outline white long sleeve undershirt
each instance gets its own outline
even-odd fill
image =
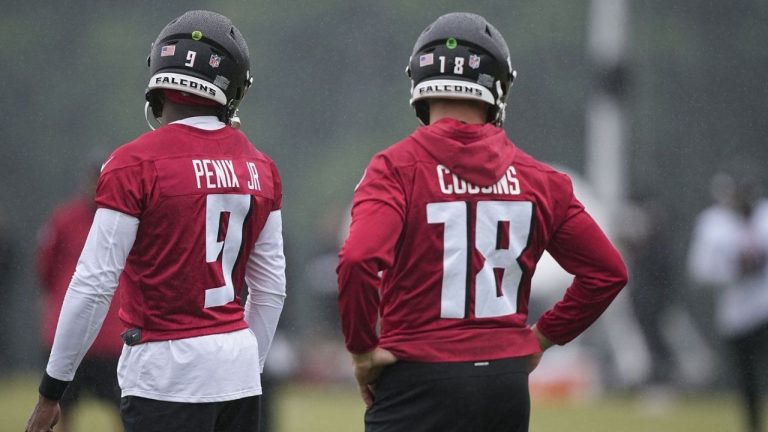
[[[134,242],[139,223],[137,218],[112,210],[103,208],[98,209],[72,279],[65,296],[46,372],[52,377],[66,381],[71,381],[79,364],[99,332],[118,284],[118,280]]]
[[[281,211],[277,210],[271,213],[268,217],[264,227],[253,248],[246,267],[245,279],[249,289],[249,295],[245,307],[245,319],[258,342],[260,354],[259,363],[260,371],[263,371],[265,360],[272,342],[283,306],[286,294],[285,259],[283,252],[283,245]]]

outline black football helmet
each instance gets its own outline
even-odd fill
[[[441,16],[424,30],[416,41],[406,72],[411,79],[411,97],[410,102],[416,111],[417,116],[423,124],[429,124],[429,111],[425,98],[446,98],[479,100],[490,104],[488,121],[498,126],[503,124],[508,93],[516,74],[511,65],[508,46],[500,32],[482,17],[471,13],[450,13]]]
[[[249,51],[246,42],[240,32],[227,17],[210,11],[194,10],[185,13],[166,25],[153,44],[147,60],[151,75],[145,96],[155,118],[161,117],[162,109],[162,100],[159,96],[162,89],[176,90],[214,101],[222,106],[218,117],[226,123],[239,124],[236,114],[237,109],[253,80],[250,74]]]

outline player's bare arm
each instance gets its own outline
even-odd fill
[[[54,426],[57,424],[60,418],[60,409],[58,400],[50,399],[40,395],[38,402],[34,409],[32,414],[25,428],[25,432],[45,432],[52,431]]]
[[[363,354],[352,354],[354,366],[354,375],[358,383],[361,396],[367,407],[372,405],[374,397],[375,384],[383,369],[387,366],[397,362],[397,358],[390,352],[382,348],[378,347],[371,351]]]

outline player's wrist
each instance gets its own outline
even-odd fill
[[[372,362],[373,355],[373,351],[369,351],[369,352],[359,354],[351,353],[353,361],[355,365],[362,365],[367,364]]]
[[[39,394],[44,398],[54,401],[59,401],[62,397],[70,381],[64,381],[52,377],[45,372],[39,386]]]
[[[540,347],[543,352],[556,344],[552,341],[538,329],[537,325],[534,324],[531,329],[536,337]]]

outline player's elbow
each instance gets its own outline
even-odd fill
[[[613,289],[619,290],[627,285],[629,279],[628,270],[625,263],[618,255],[615,259],[610,261],[604,270],[603,277],[606,284],[610,285]]]
[[[344,247],[339,254],[339,261],[337,269],[337,273],[343,273],[357,269],[363,269],[375,265],[375,259],[371,254],[361,249],[357,248]]]

